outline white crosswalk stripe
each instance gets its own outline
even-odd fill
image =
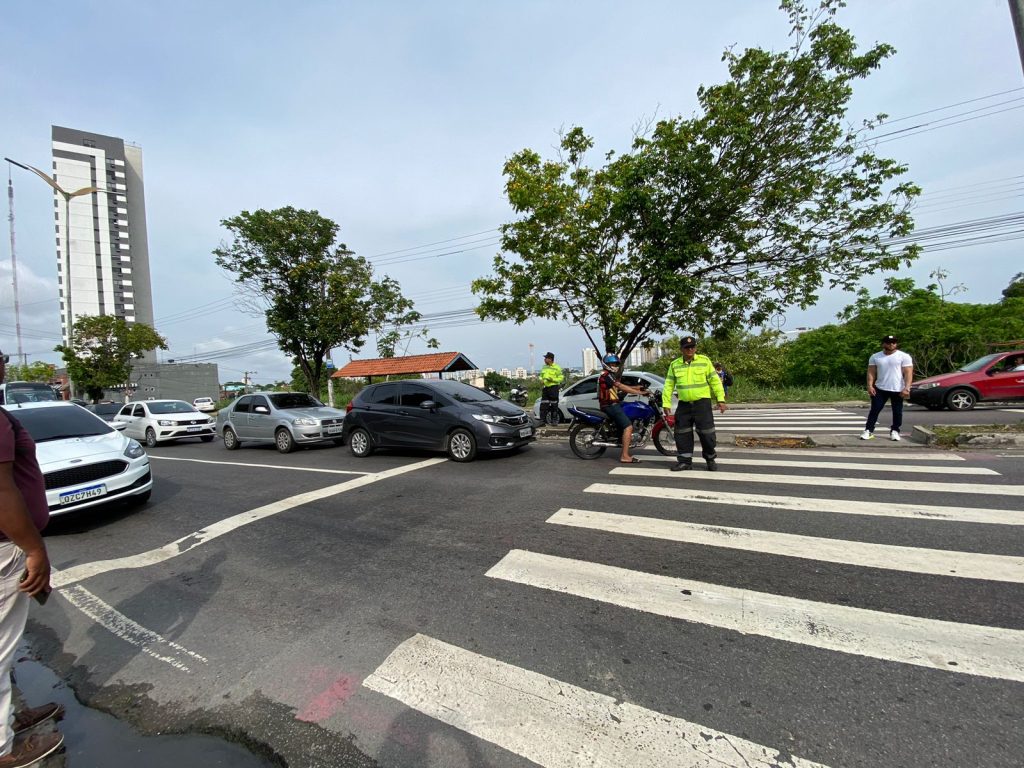
[[[440,721],[492,743],[546,768],[668,768],[702,768],[738,765],[759,768],[787,765],[793,768],[825,768],[821,764],[786,755],[747,740],[603,695],[418,634],[401,644],[363,683],[364,687],[397,700]]]
[[[728,466],[758,466],[788,468],[818,468],[900,473],[934,473],[948,475],[975,475],[998,476],[998,472],[989,468],[973,466],[960,466],[894,465],[884,465],[852,462],[810,461],[783,459],[729,457]],[[676,457],[650,454],[645,454],[643,460],[662,463],[672,463],[676,461]]]
[[[721,505],[730,505],[799,511],[916,519],[930,521],[1008,525],[1024,525],[1024,511],[984,508],[952,507],[891,502],[880,504],[870,504],[860,500],[846,500],[740,493],[685,488],[595,483],[585,489],[586,492]]]
[[[716,429],[720,432],[771,432],[785,434],[815,432],[839,433],[859,431],[864,422],[864,417],[832,408],[782,409],[744,409],[731,410],[716,416]]]
[[[549,523],[665,540],[867,567],[939,575],[1017,583],[1024,583],[1024,558],[869,543],[772,532],[753,529],[704,525],[636,516],[577,509],[562,508],[548,519]]]
[[[943,670],[1024,682],[1024,631],[941,621],[824,603],[676,578],[521,550],[513,550],[486,573],[490,577],[664,616],[823,649]]]
[[[919,491],[1024,497],[1024,486],[1003,484],[948,483],[866,478],[852,478],[833,476],[805,476],[776,474],[731,472],[727,471],[709,472],[702,471],[672,474],[666,469],[623,466],[613,469],[610,474],[635,477],[667,477],[687,481],[740,482],[818,486],[825,485],[835,488],[898,490],[903,491]]]
[[[808,449],[785,449],[781,448],[759,449],[725,446],[717,447],[717,453],[754,453],[765,456],[807,456],[841,458],[853,458],[866,461],[876,460],[881,461],[930,461],[961,462],[966,460],[958,454],[928,452],[915,450],[910,451],[905,447],[886,449],[880,451],[856,450]]]

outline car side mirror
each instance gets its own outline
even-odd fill
[[[427,400],[420,403],[420,409],[430,410],[432,411],[438,407],[438,403],[431,400]]]
[[[123,431],[127,428],[127,423],[123,422],[109,422],[110,426],[114,429],[118,431]]]
[[[254,413],[262,414],[267,416],[270,412],[268,407],[261,405],[257,405],[252,409]]]

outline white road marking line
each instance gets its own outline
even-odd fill
[[[831,604],[681,579],[514,549],[486,573],[490,577],[701,624],[844,653],[959,673],[1024,682],[1024,631],[950,622]]]
[[[399,645],[364,682],[363,686],[400,702],[413,709],[547,768],[622,768],[706,768],[710,766],[760,768],[787,766],[794,768],[826,768],[818,764],[704,726],[625,702],[419,634]]]
[[[721,492],[716,490],[622,485],[596,483],[585,488],[586,492],[690,502],[763,507],[772,509],[918,519],[933,521],[1013,525],[1024,525],[1024,511],[923,505],[885,502],[878,503],[855,500],[844,500]]]
[[[838,424],[833,427],[803,427],[798,424],[780,424],[776,427],[772,427],[736,424],[732,426],[724,425],[720,422],[714,426],[720,432],[774,432],[778,434],[790,434],[799,436],[805,432],[828,432],[832,434],[854,434],[850,424]]]
[[[124,641],[139,648],[143,653],[184,672],[191,672],[188,663],[195,661],[205,664],[208,659],[173,642],[135,622],[80,585],[60,590],[59,595],[107,630]],[[166,648],[188,657],[183,660],[166,650]]]
[[[356,478],[337,484],[289,497],[221,520],[161,547],[131,556],[79,565],[60,572],[51,582],[54,588],[66,586],[114,570],[141,568],[161,563],[235,530],[240,527],[308,503],[313,502],[413,471],[447,461],[447,458],[431,458],[412,464]]]
[[[867,488],[895,491],[917,491],[1008,496],[1019,497],[1024,496],[1024,485],[953,483],[914,481],[899,479],[850,478],[830,476],[807,476],[719,471],[715,472],[697,471],[670,474],[667,470],[624,467],[611,469],[610,474],[641,477],[677,478],[688,482],[701,481],[765,483],[850,488],[859,490]]]
[[[952,466],[900,465],[882,465],[847,462],[780,460],[764,458],[742,458],[729,456],[728,465],[809,468],[861,470],[867,471],[905,473],[925,473],[1000,476],[999,472],[988,468],[973,466]],[[660,455],[645,455],[643,461],[674,462],[678,459],[673,456],[665,456]]]
[[[153,460],[193,462],[198,463],[218,465],[237,466],[256,469],[279,469],[308,472],[336,474],[359,475],[373,474],[369,472],[326,469],[281,465],[257,464],[242,462],[198,459],[178,457],[156,456],[151,454],[149,458]]]
[[[841,414],[846,412],[840,409],[823,407],[815,408],[749,408],[730,405],[734,412],[739,412],[757,414],[792,414],[796,415],[803,414]]]
[[[770,422],[823,422],[827,423],[834,422],[851,422],[862,423],[866,420],[861,416],[837,414],[829,415],[811,415],[793,416],[771,415],[758,416],[742,414],[738,412],[729,412],[728,415],[720,414],[715,416],[716,421],[747,421]]]
[[[562,508],[548,519],[548,523],[663,540],[835,563],[916,573],[1016,583],[1024,583],[1024,557],[1018,557],[889,545],[780,533],[755,529],[716,526],[576,509]]]
[[[964,457],[950,453],[925,452],[915,448],[851,450],[786,449],[778,448],[765,448],[761,449],[724,446],[717,449],[718,453],[752,453],[769,456],[776,455],[812,456],[844,458],[843,457],[882,461],[903,460],[955,461],[965,461]]]

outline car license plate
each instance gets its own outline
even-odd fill
[[[201,426],[188,426],[187,429],[188,432],[198,432],[202,430],[204,428]]]
[[[326,427],[325,432],[328,434],[337,434],[342,432],[342,425],[330,425]]]
[[[519,430],[519,437],[529,437],[532,433],[532,428],[528,427]]]
[[[80,501],[105,495],[107,491],[105,484],[101,484],[92,486],[75,491],[61,493],[59,499],[61,505],[66,504],[75,503]]]

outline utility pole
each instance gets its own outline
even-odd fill
[[[256,375],[259,371],[243,371],[243,382],[245,394],[249,394],[250,390],[250,375]]]
[[[23,350],[20,320],[20,310],[18,284],[18,274],[16,258],[15,233],[14,194],[11,172],[10,161],[8,167],[9,174],[8,183],[9,215],[10,244],[13,288],[13,294],[18,358],[23,368],[27,363]]]
[[[1022,69],[1024,69],[1024,0],[1009,0],[1010,11],[1015,33]]]
[[[529,355],[529,375],[532,377],[534,374],[534,344],[532,343],[528,343]]]

